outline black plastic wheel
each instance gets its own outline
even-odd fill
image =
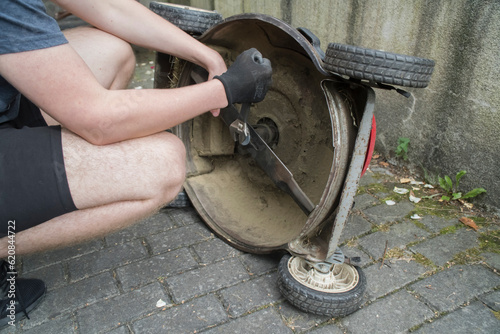
[[[294,258],[287,254],[281,259],[278,269],[278,282],[279,288],[283,296],[294,306],[306,312],[318,315],[324,315],[334,317],[341,317],[352,313],[358,310],[363,300],[363,296],[366,288],[366,277],[359,267],[348,266],[357,272],[356,284],[346,291],[336,293],[320,291],[311,288],[298,281],[292,274],[289,267],[290,260]]]
[[[209,28],[218,23],[223,19],[221,14],[211,11],[199,9],[193,7],[155,2],[150,2],[150,9],[157,14],[161,16],[186,32],[193,35],[201,35]]]
[[[408,87],[421,88],[427,87],[429,83],[435,64],[433,60],[383,51],[354,46],[335,43],[330,43],[327,48],[324,66],[328,71],[358,79],[371,81],[384,84],[389,84]]]

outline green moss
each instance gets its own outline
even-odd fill
[[[489,232],[481,233],[479,237],[480,249],[483,252],[488,252],[500,254],[500,231],[491,231],[493,232]]]
[[[384,224],[376,225],[376,226],[372,228],[371,232],[374,233],[379,231],[384,232],[388,232],[390,229],[391,224],[387,223],[388,224]]]
[[[476,263],[482,260],[481,256],[480,255],[481,251],[476,248],[472,248],[474,249],[469,249],[463,252],[459,253],[455,255],[451,262],[461,265],[470,264]]]
[[[366,187],[362,186],[358,186],[357,190],[356,191],[356,195],[361,195],[366,193]]]
[[[458,225],[453,225],[444,228],[440,230],[439,234],[442,235],[454,233],[456,232],[458,228],[462,228]]]
[[[429,259],[423,255],[419,253],[415,253],[413,256],[413,257],[417,263],[424,265],[424,266],[436,268],[436,265]]]
[[[483,217],[482,217],[470,216],[472,217],[468,217],[474,220],[477,224],[486,224],[488,222],[487,218]]]
[[[427,226],[419,221],[412,221],[413,223],[414,224],[419,228],[424,230],[427,231]]]
[[[382,193],[386,193],[391,191],[383,184],[381,183],[373,183],[375,184],[371,184],[366,187],[367,192],[372,193],[370,194]]]
[[[396,247],[395,248],[389,249],[386,253],[384,259],[397,259],[409,261],[414,260],[413,254],[410,252],[402,248]]]
[[[430,199],[424,199],[415,205],[415,210],[412,211],[412,214],[417,214],[421,216],[430,215],[436,216],[441,218],[448,219],[459,218],[460,214],[460,210],[456,207],[443,202],[438,201]]]
[[[407,198],[408,195],[407,194],[403,194],[393,193],[382,199],[383,203],[384,202],[388,200],[392,200],[396,202],[399,202]]]
[[[410,328],[408,331],[411,333],[417,330],[421,327],[423,326],[423,324],[419,324],[417,325],[416,325]]]
[[[366,193],[373,194],[383,192],[388,192],[387,188],[381,183],[372,183],[372,184],[361,186],[358,187],[357,191],[357,195],[363,194]]]

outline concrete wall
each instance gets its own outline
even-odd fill
[[[467,170],[467,175],[461,180],[461,191],[467,191],[477,187],[484,187],[488,192],[474,201],[500,211],[500,148],[500,0],[457,0],[449,1],[409,0],[405,1],[395,0],[307,0],[180,0],[175,2],[207,9],[215,9],[225,17],[245,12],[257,12],[272,15],[285,21],[296,27],[307,27],[315,33],[323,43],[323,49],[331,42],[345,43],[434,59],[437,63],[430,86],[425,89],[408,89],[414,95],[407,99],[394,92],[377,90],[376,114],[378,127],[377,151],[394,160],[394,152],[399,137],[410,137],[409,159],[405,164],[416,171],[425,168],[433,177],[448,175],[452,177],[461,170]]]
[[[498,175],[500,167],[500,75],[500,2],[483,0],[471,1],[464,0],[444,1],[412,0],[407,1],[391,0],[370,1],[366,0],[311,0],[307,1],[293,0],[191,0],[191,5],[216,10],[225,17],[245,12],[257,12],[271,15],[282,19],[295,27],[307,27],[321,38],[325,50],[328,42],[336,42],[361,46],[434,59],[437,63],[430,86],[425,89],[409,89],[414,95],[408,99],[396,93],[377,90],[376,113],[378,128],[377,150],[388,157],[393,157],[399,136],[410,138],[409,159],[405,164],[416,169],[423,167],[434,176],[454,175],[462,169],[468,172],[461,182],[463,192],[479,186],[487,189],[487,194],[479,197],[476,203],[486,204],[496,209],[500,209],[500,179]],[[186,4],[190,1],[177,1]]]

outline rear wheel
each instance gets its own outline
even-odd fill
[[[421,88],[428,86],[435,64],[433,60],[411,56],[354,46],[335,43],[330,43],[327,49],[324,64],[326,70],[353,78],[385,84],[390,84],[408,87]]]
[[[181,29],[186,32],[193,35],[201,35],[209,28],[223,20],[222,15],[214,11],[210,11],[187,6],[178,5],[155,2],[150,2],[150,9],[157,14],[161,16]]]
[[[332,269],[327,272],[321,272],[307,263],[305,259],[289,255],[285,255],[281,260],[279,265],[278,272],[279,277],[278,284],[281,292],[286,299],[293,305],[303,311],[319,315],[325,315],[333,317],[345,316],[354,312],[360,307],[366,287],[366,279],[361,269],[347,264],[336,264]]]

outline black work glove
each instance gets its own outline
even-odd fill
[[[223,83],[229,105],[236,103],[250,103],[259,102],[263,100],[271,84],[272,67],[269,59],[263,58],[261,53],[256,48],[252,48],[240,54],[226,72],[219,76],[213,77],[219,80]]]

